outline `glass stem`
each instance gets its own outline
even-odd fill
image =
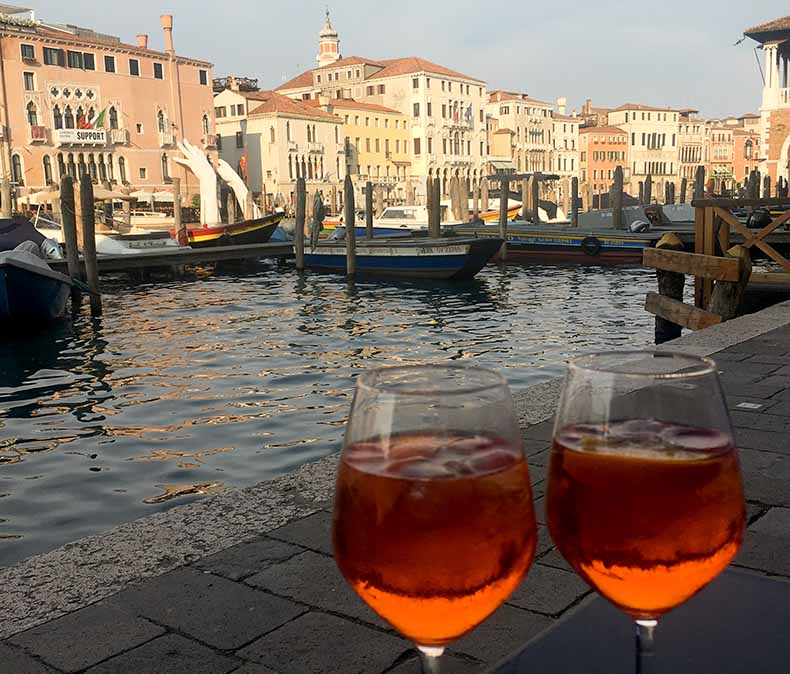
[[[440,665],[440,660],[444,651],[443,647],[418,646],[417,650],[420,658],[422,674],[441,674]]]
[[[655,657],[655,629],[657,625],[657,620],[636,620],[636,674],[656,674],[658,673]]]

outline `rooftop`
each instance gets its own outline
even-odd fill
[[[332,99],[328,101],[328,105],[337,108],[363,110],[402,115],[400,111],[380,105],[362,102],[351,99]],[[315,99],[302,102],[313,107],[317,107],[321,104],[319,100]]]
[[[489,102],[519,101],[536,105],[552,107],[553,109],[553,104],[529,97],[527,94],[518,93],[501,90],[496,90],[489,92]]]
[[[582,127],[580,130],[580,134],[587,134],[594,133],[614,135],[627,135],[627,132],[617,127],[605,126],[607,127]]]
[[[565,121],[579,123],[581,124],[583,120],[579,116],[565,115],[555,114],[552,115],[552,119],[559,121]]]
[[[687,112],[684,110],[678,110],[666,107],[655,107],[641,104],[631,103],[626,103],[610,111],[614,112],[621,111],[629,111],[633,110],[640,111],[671,112]]]
[[[745,30],[744,34],[758,41],[762,41],[755,36],[762,36],[769,39],[775,35],[786,31],[790,31],[790,14],[761,24],[756,25]]]
[[[477,82],[484,84],[483,80],[478,79],[447,68],[419,57],[406,57],[397,59],[381,61],[384,66],[384,69],[372,75],[369,79],[378,79],[413,73],[424,72]]]
[[[328,121],[339,122],[340,120],[337,116],[301,101],[294,100],[274,91],[262,91],[260,92],[251,92],[242,94],[248,99],[262,101],[262,105],[250,110],[249,115],[261,115],[269,113],[276,113],[321,119]]]

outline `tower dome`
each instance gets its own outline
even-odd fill
[[[339,50],[340,39],[338,33],[332,26],[328,9],[327,7],[325,24],[319,35],[319,52],[317,57],[318,67],[329,65],[335,62],[341,58]]]

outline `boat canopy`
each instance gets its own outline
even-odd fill
[[[25,218],[18,217],[11,219],[0,219],[0,251],[6,251],[13,250],[20,244],[26,241],[32,241],[38,246],[47,238],[37,230],[30,221]]]

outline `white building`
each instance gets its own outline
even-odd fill
[[[552,118],[553,104],[533,99],[525,94],[502,91],[491,91],[486,108],[486,113],[498,121],[498,132],[501,136],[506,130],[511,132],[512,161],[517,173],[551,172],[552,168],[553,129]]]
[[[351,99],[395,109],[409,118],[409,165],[407,179],[412,179],[418,187],[418,194],[424,194],[425,176],[440,176],[445,192],[451,176],[462,176],[472,183],[482,177],[486,151],[485,104],[487,96],[485,82],[417,57],[411,57],[388,60],[375,60],[353,56],[345,58],[331,48],[340,40],[328,21],[320,35],[319,50],[321,66],[303,73],[277,88],[278,92],[291,98],[304,100],[325,97],[332,99]]]

